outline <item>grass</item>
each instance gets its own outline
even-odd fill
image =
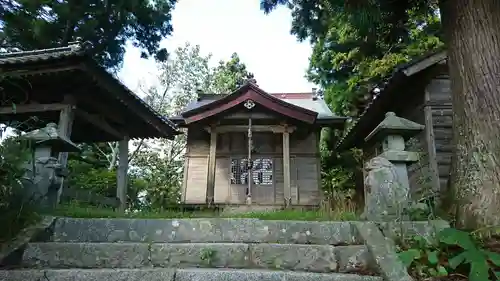
[[[336,212],[332,211],[323,211],[319,210],[315,211],[289,210],[270,211],[262,212],[251,212],[235,214],[225,214],[212,211],[196,211],[184,212],[174,211],[150,212],[142,211],[131,213],[121,213],[110,209],[88,206],[81,206],[73,204],[60,206],[51,212],[50,215],[59,216],[79,218],[125,218],[162,219],[185,218],[254,218],[264,220],[289,220],[312,221],[336,221],[357,220],[358,218],[355,212],[351,211]]]

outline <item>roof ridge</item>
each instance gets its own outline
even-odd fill
[[[63,46],[43,49],[38,49],[26,51],[22,51],[10,52],[0,53],[0,59],[5,58],[13,58],[23,56],[27,56],[44,54],[48,54],[62,52],[76,52],[83,51],[85,47],[85,43],[84,43],[80,41],[75,41],[73,42],[69,42],[67,46]]]

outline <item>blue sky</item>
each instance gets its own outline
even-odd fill
[[[294,36],[290,34],[291,16],[289,9],[281,7],[267,16],[259,8],[259,0],[179,0],[173,14],[172,22],[174,29],[173,34],[161,43],[170,50],[183,46],[185,42],[189,42],[193,45],[200,45],[204,54],[212,53],[214,64],[221,60],[227,60],[233,52],[237,52],[249,70],[254,73],[260,87],[269,92],[299,92],[310,91],[314,85],[308,82],[304,77],[311,49],[310,45],[306,42],[299,43]],[[137,92],[138,82],[153,77],[156,69],[153,61],[140,59],[139,51],[130,46],[125,56],[123,69],[119,74],[120,79],[130,88]]]

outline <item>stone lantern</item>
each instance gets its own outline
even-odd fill
[[[365,180],[365,209],[364,216],[370,220],[392,220],[396,216],[400,216],[402,209],[407,208],[410,203],[410,190],[407,166],[412,163],[419,161],[419,153],[405,150],[405,141],[415,136],[423,130],[425,126],[403,118],[396,116],[394,112],[388,112],[382,122],[365,138],[365,142],[370,143],[381,143],[382,152],[368,161],[365,166],[367,173]]]
[[[38,203],[43,207],[54,207],[58,201],[58,192],[63,178],[67,176],[67,169],[58,163],[57,155],[62,152],[77,152],[81,150],[70,140],[66,137],[59,134],[56,123],[49,123],[43,128],[34,130],[29,132],[21,137],[31,142],[32,154],[32,160],[28,169],[29,172],[27,176],[29,180],[25,185],[27,191],[27,195]]]

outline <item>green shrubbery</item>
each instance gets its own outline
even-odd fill
[[[441,277],[453,275],[459,275],[468,276],[468,280],[473,281],[500,280],[500,254],[487,250],[482,245],[482,240],[470,233],[452,228],[447,228],[438,233],[435,242],[430,242],[423,237],[419,236],[415,236],[404,240],[400,245],[399,257],[404,264],[409,270],[410,274],[420,280],[426,280],[431,277]]]
[[[15,137],[10,137],[0,142],[0,225],[4,226],[0,232],[0,242],[7,240],[15,236],[19,230],[38,219],[36,211],[35,204],[32,199],[27,197],[22,182],[26,172],[26,167],[25,165],[31,156],[31,153],[27,143],[22,141]]]
[[[117,173],[115,169],[110,170],[102,167],[96,167],[90,164],[81,162],[74,160],[70,160],[68,166],[70,173],[68,179],[68,187],[90,190],[98,194],[108,197],[116,197],[117,177]],[[139,193],[144,190],[147,183],[141,178],[129,174],[127,192],[128,200],[128,204],[131,209],[138,209],[142,207],[143,203],[141,202]]]

